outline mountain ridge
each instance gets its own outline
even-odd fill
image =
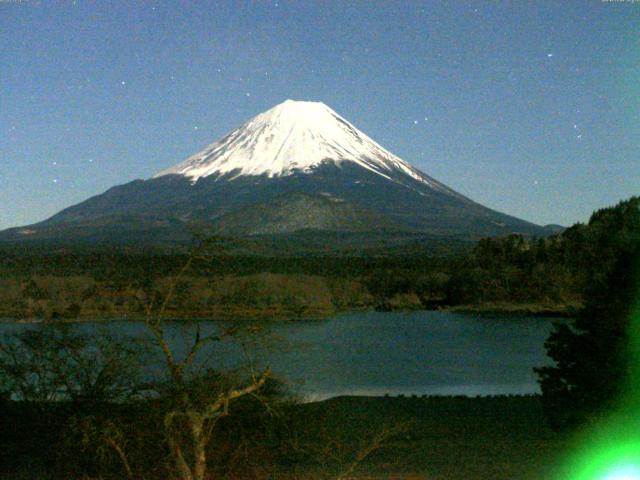
[[[85,201],[67,208],[41,223],[0,232],[0,241],[19,241],[41,239],[102,238],[102,242],[121,241],[145,242],[145,230],[151,244],[163,238],[167,241],[184,241],[193,229],[212,234],[220,233],[238,236],[256,235],[257,231],[282,234],[292,233],[297,230],[336,231],[380,231],[380,225],[401,232],[431,236],[452,236],[473,239],[517,233],[530,236],[544,236],[551,232],[543,227],[485,207],[460,194],[386,150],[322,103],[287,101],[255,117],[198,153],[146,180],[138,180],[114,187]],[[341,200],[342,206],[326,203],[327,196]],[[296,204],[295,208],[281,203],[287,198]]]

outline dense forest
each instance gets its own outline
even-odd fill
[[[632,227],[625,224],[639,202],[636,196],[616,206],[595,212],[587,224],[576,224],[559,234],[545,238],[526,238],[520,235],[484,239],[465,248],[456,242],[448,253],[441,248],[433,255],[412,247],[409,253],[381,250],[351,256],[303,255],[289,256],[239,255],[230,239],[214,238],[189,251],[146,251],[114,249],[82,250],[4,247],[0,256],[0,316],[18,318],[134,318],[144,314],[145,305],[162,295],[176,282],[177,293],[165,312],[172,317],[210,317],[283,318],[322,317],[344,311],[363,309],[379,310],[453,308],[465,310],[512,311],[573,315],[582,305],[586,281],[613,261],[616,238]]]

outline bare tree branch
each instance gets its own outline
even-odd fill
[[[261,375],[258,380],[241,389],[235,389],[219,395],[217,400],[208,406],[205,411],[205,415],[209,417],[217,416],[215,414],[222,409],[225,416],[228,412],[228,405],[231,400],[253,393],[260,389],[264,384],[271,373],[270,369],[267,368]]]

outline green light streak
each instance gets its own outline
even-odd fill
[[[622,467],[615,469],[605,476],[603,480],[640,480],[640,469],[635,466],[622,466]]]
[[[635,478],[628,474],[626,479],[620,472],[640,471],[640,439],[638,433],[638,428],[640,424],[637,420],[630,422],[626,419],[610,419],[605,426],[595,429],[592,433],[592,441],[585,444],[580,453],[571,460],[565,474],[558,478],[573,480],[630,480]],[[614,474],[620,474],[618,479]],[[640,480],[640,476],[635,477]]]

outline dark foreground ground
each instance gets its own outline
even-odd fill
[[[356,471],[359,478],[447,479],[542,479],[553,478],[553,466],[568,444],[561,435],[553,432],[546,426],[538,397],[502,397],[486,398],[443,397],[425,398],[365,398],[361,397],[341,398],[299,407],[305,413],[305,417],[333,423],[332,427],[337,431],[345,425],[352,425],[354,430],[360,430],[365,437],[371,438],[371,433],[387,425],[410,423],[407,432],[399,435],[385,447],[370,456]]]
[[[569,441],[546,426],[537,396],[481,398],[441,397],[420,398],[414,397],[347,397],[285,407],[275,435],[254,423],[226,425],[214,440],[218,450],[210,453],[211,463],[231,462],[242,450],[247,457],[237,457],[235,467],[213,468],[216,478],[306,478],[310,479],[333,478],[376,479],[514,479],[554,479],[553,466],[569,447]],[[1,420],[2,435],[0,446],[0,478],[125,478],[118,461],[106,449],[93,451],[80,436],[64,431],[65,417],[78,411],[65,409],[54,418],[25,408],[4,405]],[[135,438],[125,442],[133,464],[146,461],[148,465],[140,467],[138,478],[170,478],[160,432],[153,434],[153,427],[159,425],[151,413],[146,424],[146,433],[153,446],[146,452],[138,452],[148,440]],[[238,443],[239,447],[230,445],[242,436],[249,440]],[[140,422],[141,412],[133,412],[134,421]],[[110,418],[114,419],[122,413],[112,410]],[[233,439],[227,442],[219,441],[221,437]]]

